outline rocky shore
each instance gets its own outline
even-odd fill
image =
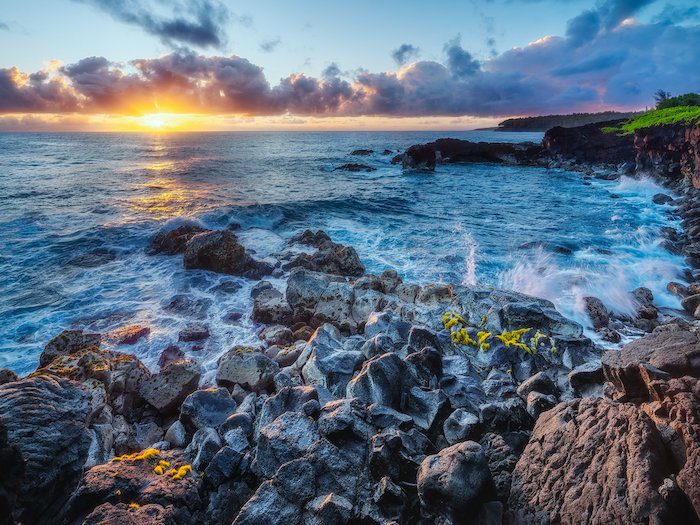
[[[181,257],[183,267],[240,276],[253,280],[251,317],[258,326],[259,345],[222,349],[214,375],[204,375],[200,364],[175,345],[163,349],[157,371],[147,369],[137,356],[117,350],[149,337],[148,326],[128,326],[102,334],[69,329],[47,342],[35,371],[22,379],[9,370],[0,370],[0,523],[45,524],[343,524],[631,524],[700,523],[700,321],[700,285],[669,284],[690,314],[687,320],[659,312],[648,289],[630,290],[638,311],[627,319],[612,315],[597,298],[586,298],[586,310],[604,339],[618,342],[627,329],[646,335],[620,348],[603,350],[585,336],[582,326],[562,316],[550,301],[484,286],[409,283],[391,269],[380,275],[367,274],[355,248],[337,243],[322,231],[297,234],[277,255],[260,260],[246,250],[233,231],[182,225],[154,236],[148,253],[160,257]],[[669,246],[689,257],[688,281],[696,279],[696,236],[700,241],[700,199],[694,186],[698,168],[696,131],[664,132],[663,148],[649,134],[633,138],[631,154],[623,137],[605,138],[600,129],[548,131],[542,145],[477,144],[448,140],[415,146],[395,159],[409,169],[433,169],[442,162],[498,162],[566,167],[604,178],[651,170],[678,195],[663,200],[684,216],[685,232],[668,232]],[[209,338],[208,328],[194,324],[178,334],[188,344]]]

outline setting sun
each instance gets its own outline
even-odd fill
[[[138,119],[139,124],[146,128],[157,130],[171,130],[176,128],[180,125],[182,125],[182,117],[176,114],[162,113],[145,114]]]

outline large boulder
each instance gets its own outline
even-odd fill
[[[347,385],[346,394],[348,398],[358,397],[368,405],[378,403],[396,409],[402,408],[402,401],[406,393],[415,383],[407,368],[406,364],[396,354],[388,353],[372,358],[364,363],[361,370]]]
[[[227,420],[229,416],[233,414],[237,407],[236,401],[232,399],[228,391],[224,388],[208,388],[210,389],[198,390],[189,395],[184,401],[180,409],[180,420],[191,429],[199,429],[205,427],[217,427]]]
[[[262,281],[253,288],[251,294],[253,301],[252,318],[256,323],[273,324],[286,324],[290,319],[293,313],[292,309],[282,293],[272,286],[272,284],[266,281]]]
[[[151,241],[151,246],[149,250],[149,255],[161,254],[172,255],[183,253],[188,241],[197,234],[210,231],[195,224],[186,224],[173,229],[168,229],[158,232]]]
[[[263,353],[255,351],[250,348],[238,347],[229,351],[220,358],[216,375],[216,380],[219,385],[229,388],[239,385],[244,388],[256,392],[262,392],[268,389],[272,384],[274,376],[279,372],[279,365]]]
[[[203,232],[195,235],[186,243],[183,261],[186,269],[203,269],[225,274],[238,275],[251,278],[259,278],[264,275],[271,273],[271,267],[263,262],[254,260],[231,232],[223,230]]]
[[[288,304],[296,311],[305,311],[311,313],[313,312],[320,298],[331,281],[327,275],[302,268],[295,268],[291,272],[287,282],[286,297]]]
[[[437,454],[426,457],[421,464],[417,479],[417,489],[420,500],[427,514],[444,520],[448,523],[464,523],[466,516],[477,512],[482,503],[495,499],[495,492],[486,455],[478,442],[466,441],[441,450]]]
[[[365,269],[355,249],[352,247],[333,242],[325,232],[321,231],[314,233],[309,230],[294,238],[290,242],[310,245],[318,249],[312,254],[300,254],[284,266],[288,269],[299,267],[318,272],[343,276],[360,276],[364,273]]]
[[[162,413],[171,413],[176,411],[187,396],[196,390],[201,376],[200,366],[195,361],[182,359],[168,364],[157,374],[142,383],[139,392],[148,403]]]
[[[700,339],[696,333],[683,330],[656,332],[627,344],[620,350],[608,350],[601,359],[605,376],[617,388],[617,398],[621,400],[638,399],[646,399],[649,393],[647,385],[650,380],[657,378],[691,376],[700,378]]]
[[[65,330],[48,342],[40,356],[39,363],[40,368],[46,366],[52,362],[56,357],[69,355],[85,349],[95,348],[99,348],[101,341],[101,334],[84,333],[83,330]]]
[[[594,524],[621,523],[640,524],[681,522],[682,510],[670,494],[662,490],[666,478],[673,474],[664,445],[652,421],[634,405],[624,404],[601,398],[585,398],[562,403],[539,417],[531,438],[513,472],[509,504],[513,524],[589,523]]]
[[[313,443],[320,439],[320,435],[314,421],[307,416],[296,412],[286,412],[270,423],[261,428],[259,432],[257,450],[253,467],[258,474],[266,478],[271,478],[282,464],[301,457],[306,453]]]
[[[16,515],[21,523],[44,523],[62,504],[79,481],[90,448],[91,438],[86,425],[89,414],[89,401],[85,392],[75,382],[43,375],[37,375],[0,386],[0,419],[4,424],[7,434],[7,443],[19,452],[19,459],[14,452],[14,461],[21,459],[25,476],[15,489],[18,493]],[[17,468],[17,464],[9,464],[7,474],[11,476]]]

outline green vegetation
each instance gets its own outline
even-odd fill
[[[610,111],[598,113],[577,113],[566,115],[553,115],[513,118],[501,121],[495,131],[546,131],[556,126],[559,126],[567,128],[608,121],[626,118],[631,118],[641,113],[638,112],[621,112]]]
[[[612,127],[603,127],[602,131],[606,133],[616,133],[619,135],[629,135],[640,129],[656,126],[675,124],[694,124],[700,122],[700,106],[677,106],[664,109],[659,109],[648,112],[628,120],[618,126]]]
[[[700,94],[694,93],[688,93],[674,97],[671,97],[670,93],[660,90],[655,93],[656,109],[667,109],[680,106],[700,106]]]

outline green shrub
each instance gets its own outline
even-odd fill
[[[630,135],[640,129],[657,126],[682,123],[683,124],[694,124],[700,122],[700,106],[677,106],[666,109],[653,110],[631,119],[615,127],[605,127],[601,130],[606,133],[615,133],[619,135]]]

